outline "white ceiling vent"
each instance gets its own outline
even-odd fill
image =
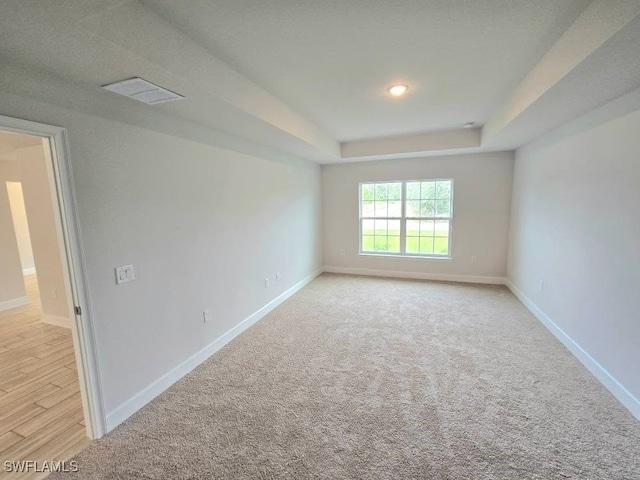
[[[102,86],[105,89],[148,104],[156,104],[184,98],[184,97],[140,78],[136,77],[130,79]]]

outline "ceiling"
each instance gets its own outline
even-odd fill
[[[485,123],[500,100],[511,91],[588,4],[590,0],[396,0],[302,1],[280,0],[192,0],[188,3],[171,0],[153,0],[145,3],[206,46],[216,55],[314,122],[339,141],[439,130],[458,129],[467,121]],[[410,85],[409,95],[401,99],[390,99],[385,88],[396,82]]]
[[[42,138],[36,136],[20,134],[6,131],[0,131],[0,155],[6,155],[18,149],[42,145]]]
[[[170,0],[59,0],[50,3],[33,0],[4,0],[0,6],[0,87],[5,91],[89,113],[272,158],[301,157],[322,163],[516,148],[582,114],[640,86],[640,1],[618,0],[374,0],[327,1],[297,0],[192,0],[183,3]],[[185,100],[150,107],[103,90],[100,85],[138,76],[185,96]],[[385,89],[394,82],[407,83],[411,88],[404,98],[390,98]],[[460,129],[467,121],[475,121],[478,128]]]

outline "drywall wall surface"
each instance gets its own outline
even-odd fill
[[[24,200],[22,186],[22,182],[6,182],[9,198],[9,202],[15,230],[23,273],[27,274],[35,272],[35,266],[31,244],[28,222]]]
[[[25,290],[19,252],[9,201],[6,183],[0,180],[0,311],[15,305],[11,302],[22,298],[26,295]]]
[[[640,110],[572,136],[539,146],[533,144],[519,150],[516,155],[508,275],[511,282],[594,360],[638,399],[640,395],[640,348],[640,186]]]
[[[105,120],[7,93],[0,96],[0,114],[68,128],[71,161],[91,303],[107,415],[322,266],[320,167],[305,160],[270,161],[111,120]],[[120,285],[115,284],[114,267],[133,264],[136,280]],[[203,322],[203,309],[212,310],[212,320]],[[269,288],[265,288],[265,278],[270,278]]]
[[[68,295],[64,270],[66,266],[61,254],[61,244],[58,237],[58,231],[55,200],[51,187],[49,174],[50,160],[42,145],[15,150],[17,164],[19,169],[34,261],[37,272],[39,291],[43,314],[53,316],[60,319],[70,319]]]
[[[513,154],[509,152],[489,153],[337,164],[322,166],[324,262],[326,266],[341,268],[441,274],[447,275],[505,277],[506,271],[510,203],[512,183]],[[451,260],[432,259],[398,258],[359,255],[359,182],[432,179],[451,177],[454,181],[454,212]],[[476,262],[472,262],[472,256],[476,256]]]

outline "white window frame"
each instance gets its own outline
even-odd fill
[[[387,180],[374,180],[359,182],[358,186],[359,236],[359,255],[363,256],[384,257],[396,257],[416,259],[443,260],[453,260],[453,233],[454,211],[454,201],[455,195],[453,178],[429,178],[427,179]],[[451,181],[450,209],[450,217],[406,217],[406,184],[413,182],[436,182],[438,181]],[[448,255],[411,253],[406,253],[406,224],[408,220],[449,220],[448,245]],[[362,186],[366,184],[378,184],[381,183],[401,183],[401,217],[362,217]],[[363,220],[400,220],[400,252],[381,252],[367,251],[363,250]]]

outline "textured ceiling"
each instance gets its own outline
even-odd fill
[[[309,0],[192,0],[188,2],[153,0],[145,3],[211,50],[215,54],[321,127],[339,141],[457,128],[468,121],[485,122],[504,96],[510,92],[589,3],[589,0],[358,0],[321,2]],[[403,99],[393,99],[386,95],[385,87],[397,81],[411,85],[409,94]]]
[[[640,68],[637,61],[640,42],[640,0],[326,0],[189,0],[109,0],[3,0],[0,5],[0,94],[24,97],[278,161],[299,161],[300,157],[322,163],[479,151],[515,149],[551,130],[640,86]],[[184,100],[151,106],[104,91],[101,85],[138,76],[186,96]],[[398,81],[410,84],[408,96],[396,100],[386,94],[386,86]],[[461,125],[473,120],[480,129],[462,130]]]

